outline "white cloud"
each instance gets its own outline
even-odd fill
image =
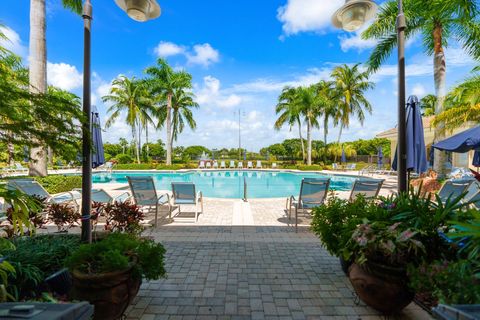
[[[321,80],[325,80],[329,79],[332,68],[328,67],[323,68],[314,68],[308,69],[306,73],[296,76],[291,80],[265,79],[257,79],[247,83],[237,84],[232,87],[232,90],[236,92],[247,92],[251,93],[270,92],[278,91],[282,90],[285,86],[307,86],[318,82]]]
[[[353,33],[353,35],[347,35],[339,36],[340,44],[342,51],[346,52],[351,49],[355,49],[360,52],[366,49],[373,48],[377,43],[377,41],[373,39],[366,40],[362,39],[361,34],[372,24],[369,23]]]
[[[278,9],[277,19],[283,23],[282,28],[285,34],[289,35],[309,31],[321,32],[330,27],[331,23],[331,17],[334,12],[344,4],[344,0],[326,0],[321,1],[317,0],[288,0],[287,4]]]
[[[18,33],[12,29],[8,27],[2,26],[0,26],[0,33],[3,33],[6,37],[8,39],[0,39],[0,46],[1,46],[21,57],[24,58],[27,56],[28,49],[24,46]]]
[[[78,88],[82,86],[83,80],[83,75],[78,71],[76,67],[65,63],[55,63],[47,62],[47,78],[49,84],[62,89],[69,91]]]
[[[202,66],[207,67],[211,64],[219,61],[219,53],[216,49],[212,48],[210,44],[207,43],[203,44],[198,44],[193,47],[194,54],[187,54],[187,60],[189,64],[197,64]]]
[[[418,83],[416,84],[415,84],[412,90],[412,94],[418,96],[420,98],[421,98],[426,94],[426,90],[424,86],[422,84]]]
[[[235,94],[227,94],[221,90],[221,85],[219,80],[211,76],[207,76],[203,78],[203,86],[195,90],[197,102],[202,106],[210,107],[231,108],[239,105],[242,103],[242,99],[239,95]]]
[[[170,42],[165,42],[161,41],[158,45],[154,50],[154,51],[157,56],[166,58],[170,56],[173,56],[186,53],[185,52],[185,48],[174,43]]]
[[[201,44],[197,44],[190,48],[186,46],[179,45],[171,42],[160,42],[154,50],[155,54],[159,57],[163,57],[165,58],[173,56],[182,55],[187,59],[187,63],[191,65],[199,65],[207,67],[214,63],[218,62],[220,57],[219,51],[215,49],[208,43]]]

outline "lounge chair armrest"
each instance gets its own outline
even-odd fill
[[[125,202],[131,199],[132,197],[129,192],[126,191],[114,197],[113,198],[112,202]]]
[[[291,196],[288,198],[287,197],[286,205],[286,209],[289,209],[292,205],[293,202],[296,201],[295,195],[294,197],[293,195]]]
[[[196,197],[196,199],[202,201],[203,199],[203,195],[202,191],[198,191]]]
[[[161,194],[158,198],[157,201],[158,203],[163,205],[164,204],[168,204],[166,203],[170,204],[170,200],[171,198],[169,194],[167,193],[163,193],[165,194]]]
[[[56,194],[52,196],[48,199],[48,202],[53,201],[51,200],[55,201],[59,198],[62,197],[68,201],[74,201],[81,198],[82,197],[80,192],[73,190],[72,191],[64,192]]]

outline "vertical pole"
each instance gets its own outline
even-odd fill
[[[82,242],[91,243],[91,223],[90,219],[91,207],[92,167],[91,150],[91,93],[91,31],[92,9],[90,0],[86,0],[83,8],[84,30],[84,64],[83,87],[83,111],[86,121],[82,127],[82,213],[82,229],[81,236]]]
[[[403,14],[402,0],[398,0],[398,14],[396,23],[398,42],[398,156],[398,191],[399,193],[408,191],[408,186],[406,164],[407,155],[406,154],[406,122],[405,99],[405,31],[406,25],[404,13]]]
[[[239,142],[239,161],[241,161],[242,160],[241,155],[242,155],[241,144],[241,109],[239,109],[238,111],[238,115],[239,119],[238,117],[239,129],[239,138],[238,136]]]

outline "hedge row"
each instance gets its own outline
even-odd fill
[[[53,194],[57,193],[70,191],[75,188],[81,188],[82,184],[82,176],[72,175],[67,176],[59,175],[50,175],[45,177],[35,177],[35,180],[39,182],[49,193]]]

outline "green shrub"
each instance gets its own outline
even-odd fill
[[[323,170],[323,165],[298,165],[297,164],[296,169],[304,171],[318,171]]]
[[[158,170],[179,170],[184,168],[184,165],[182,164],[176,164],[168,165],[164,164],[160,164],[155,168]]]
[[[126,164],[119,164],[115,165],[114,169],[117,170],[151,170],[156,168],[156,165],[152,163],[145,163],[137,164],[133,163],[130,163]]]
[[[120,155],[116,155],[115,158],[119,164],[128,164],[133,162],[133,158],[129,155],[127,154],[118,154]]]
[[[82,176],[70,175],[67,176],[63,175],[51,175],[44,177],[34,177],[48,192],[52,194],[70,191],[75,188],[81,188],[82,184]]]
[[[78,270],[85,273],[92,274],[105,273],[127,269],[132,260],[132,256],[138,257],[138,263],[135,267],[134,272],[137,276],[141,276],[148,280],[155,280],[165,276],[166,272],[164,268],[164,258],[165,250],[163,246],[151,239],[137,237],[133,235],[119,233],[111,233],[104,239],[95,243],[82,245],[67,259],[66,264],[70,270]]]
[[[63,268],[65,259],[75,250],[80,246],[80,237],[77,235],[40,235],[32,237],[21,237],[15,238],[12,242],[15,248],[2,253],[13,266],[16,273],[9,276],[9,283],[8,292],[17,300],[34,297],[40,294],[39,286],[47,276]]]

